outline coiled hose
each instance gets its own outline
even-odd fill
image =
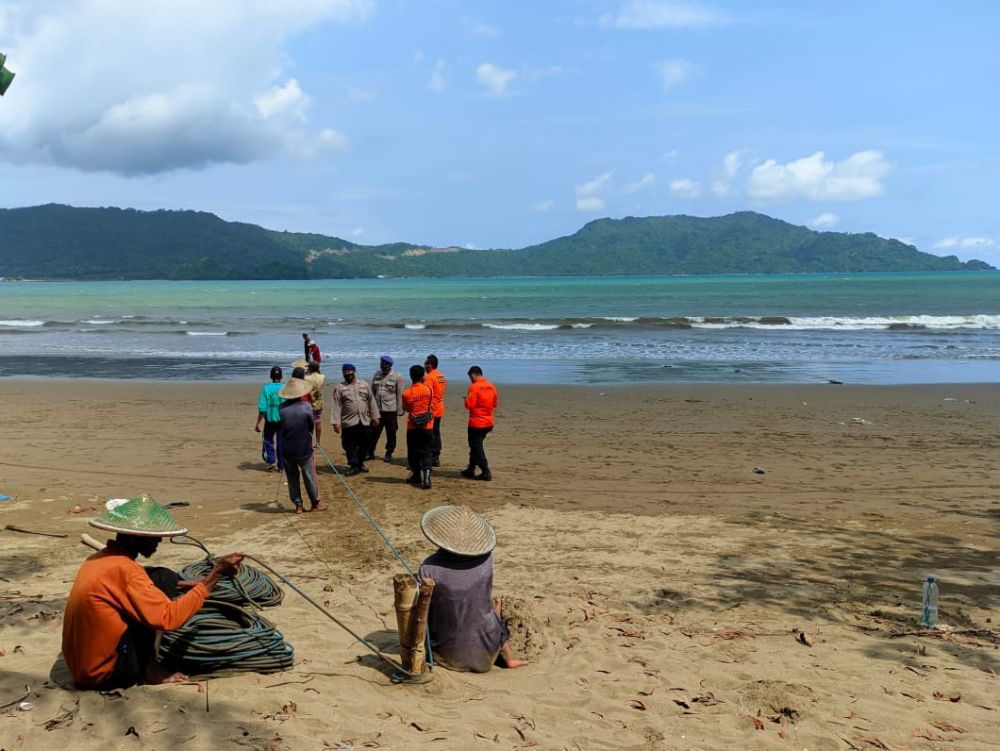
[[[183,672],[199,675],[254,671],[261,673],[272,673],[290,669],[293,665],[294,649],[284,641],[284,636],[273,624],[259,615],[227,602],[212,599],[206,601],[201,609],[178,630],[163,632],[157,656]]]
[[[252,566],[245,564],[240,566],[238,574],[234,577],[221,579],[212,591],[212,599],[237,605],[249,604],[259,607],[271,607],[282,603],[284,593],[267,574]],[[190,564],[178,572],[183,579],[196,580],[208,574],[212,570],[213,562],[210,558]]]

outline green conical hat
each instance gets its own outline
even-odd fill
[[[96,528],[112,532],[139,536],[162,537],[173,537],[187,534],[187,529],[180,526],[169,511],[152,499],[144,497],[130,500],[107,511],[103,516],[90,520],[90,524]]]

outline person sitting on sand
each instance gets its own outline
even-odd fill
[[[428,577],[435,582],[428,615],[428,625],[433,656],[436,663],[451,670],[482,673],[487,672],[496,661],[508,668],[516,668],[528,663],[514,657],[509,641],[509,632],[502,618],[502,599],[492,599],[493,563],[492,551],[496,544],[496,534],[488,521],[465,506],[446,505],[430,509],[421,518],[421,530],[430,542],[439,547],[436,552],[423,561],[416,576],[419,582]]]
[[[122,503],[89,523],[96,528],[117,533],[104,549],[86,559],[79,570],[67,600],[63,623],[62,650],[67,665],[76,683],[82,688],[102,690],[127,687],[141,683],[153,684],[186,680],[186,676],[156,661],[156,631],[178,630],[196,613],[222,576],[236,575],[243,557],[242,553],[232,553],[217,559],[211,571],[199,581],[182,581],[174,571],[159,567],[144,568],[135,561],[139,554],[147,558],[153,555],[163,538],[187,534],[167,510],[149,498],[138,498]],[[174,599],[182,588],[188,591]]]
[[[313,454],[314,412],[309,400],[314,387],[302,377],[295,377],[294,372],[302,369],[294,368],[293,376],[277,393],[284,400],[279,408],[280,420],[280,443],[289,496],[296,514],[304,513],[300,479],[304,482],[311,503],[311,511],[323,511],[327,508],[320,502]]]

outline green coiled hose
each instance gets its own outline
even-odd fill
[[[162,633],[158,654],[159,659],[186,673],[200,675],[253,671],[263,673],[271,673],[291,669],[294,659],[294,649],[284,641],[284,635],[270,622],[257,614],[228,602],[211,599],[206,600],[202,608],[179,629]]]

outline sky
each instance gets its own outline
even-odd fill
[[[1000,4],[989,0],[840,0],[836,3],[793,0],[275,0],[0,0],[0,49],[17,78],[0,102],[0,208],[45,204],[197,210],[274,229],[329,234],[362,244],[401,242],[475,248],[519,248],[570,234],[595,218],[679,214],[711,217],[750,209],[817,230],[869,232],[902,240],[928,252],[1000,264],[998,77],[1000,73]]]

